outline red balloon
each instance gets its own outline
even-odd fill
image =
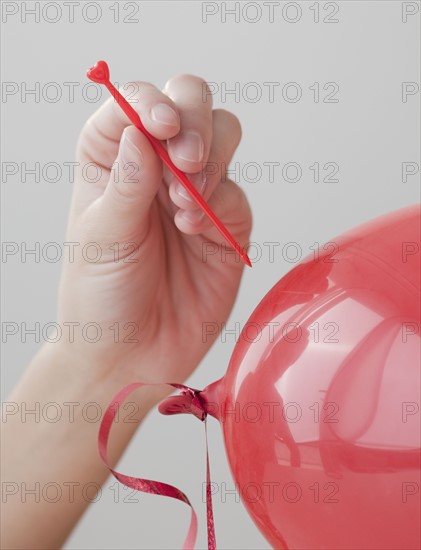
[[[244,328],[234,350],[226,376],[205,389],[201,395],[207,401],[208,411],[220,420],[231,470],[245,506],[258,527],[273,547],[284,549],[420,549],[420,211],[417,205],[387,215],[356,228],[322,247],[319,253],[305,259],[277,283],[256,308]]]

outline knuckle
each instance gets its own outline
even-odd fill
[[[123,181],[112,182],[108,183],[114,187],[114,192],[116,199],[124,205],[129,204],[137,197],[138,193],[138,189],[137,185],[140,180],[128,182],[124,181],[124,174],[123,177]]]
[[[239,143],[242,137],[242,129],[241,124],[239,120],[236,115],[229,111],[224,109],[215,109],[213,112],[214,117],[218,120],[222,122],[223,125],[228,128],[230,132],[234,135],[238,143]]]
[[[229,191],[230,195],[230,201],[232,201],[232,203],[237,205],[242,203],[242,202],[247,200],[246,195],[244,191],[238,184],[231,180],[228,180]]]
[[[172,95],[176,95],[177,90],[182,87],[189,87],[197,93],[203,103],[212,104],[212,95],[208,83],[201,77],[193,74],[183,73],[171,77],[166,83],[164,87],[164,92],[170,96]]]
[[[166,83],[164,89],[166,90],[171,88],[180,84],[189,84],[198,86],[207,85],[207,84],[203,78],[193,74],[185,73],[181,73],[170,78]]]
[[[128,101],[132,102],[136,102],[139,100],[140,96],[149,91],[153,91],[155,88],[151,83],[143,81],[128,81],[119,87],[119,91]]]

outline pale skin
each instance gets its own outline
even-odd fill
[[[76,328],[93,322],[101,327],[101,338],[92,344],[75,328],[72,343],[65,335],[55,343],[44,343],[7,401],[17,403],[19,411],[3,418],[2,481],[9,483],[7,501],[3,506],[2,549],[60,548],[89,503],[82,490],[89,483],[104,484],[109,472],[100,461],[97,449],[98,422],[89,422],[81,411],[84,403],[96,402],[103,412],[116,392],[129,382],[184,382],[198,365],[216,338],[216,334],[203,338],[202,323],[207,322],[219,327],[227,319],[235,299],[244,266],[234,254],[205,253],[225,245],[217,231],[192,201],[179,194],[178,185],[163,168],[147,139],[130,123],[111,97],[86,123],[78,141],[76,159],[80,164],[72,199],[66,241],[80,243],[74,250],[75,257],[64,262],[58,299],[57,324],[77,323]],[[242,247],[248,242],[251,226],[250,208],[243,192],[237,184],[225,178],[225,171],[240,141],[241,129],[237,118],[226,110],[212,110],[211,96],[203,93],[205,81],[192,75],[180,75],[169,80],[162,92],[149,83],[136,82],[138,103],[131,99],[145,126],[155,137],[166,142],[171,159],[182,170],[188,173],[211,207]],[[120,422],[113,429],[110,452],[112,463],[116,464],[139,424]],[[140,406],[136,418],[140,421],[157,402],[170,391],[159,387],[139,390],[130,398]],[[61,404],[63,412],[62,420],[55,423],[29,416],[23,423],[21,412],[23,402],[29,410],[38,402],[41,411],[50,402]],[[81,253],[84,243],[97,243],[101,252],[100,262],[87,261]],[[101,179],[95,183],[84,178],[82,167],[91,162],[101,168]],[[52,505],[53,491],[43,499],[42,490],[52,481],[62,489],[62,496]],[[38,482],[39,502],[28,494],[23,503],[23,487],[33,490]],[[71,412],[67,403],[79,403]]]

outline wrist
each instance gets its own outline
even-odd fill
[[[161,400],[174,390],[163,384],[148,384],[148,378],[136,375],[129,369],[120,368],[115,364],[111,365],[99,356],[84,356],[77,347],[66,344],[45,342],[31,362],[29,369],[40,381],[44,381],[46,397],[46,401],[55,399],[55,396],[62,396],[62,402],[66,399],[87,402],[99,403],[102,413],[119,390],[130,383],[145,381],[145,387],[138,390],[130,398],[130,402],[136,402],[139,406],[139,415],[136,416],[139,421]],[[143,368],[140,364],[138,372],[142,372]]]

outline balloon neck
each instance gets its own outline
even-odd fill
[[[203,400],[206,412],[206,413],[215,418],[219,421],[221,417],[221,407],[223,400],[223,396],[224,376],[222,378],[210,384],[203,389],[200,393],[200,398]]]

